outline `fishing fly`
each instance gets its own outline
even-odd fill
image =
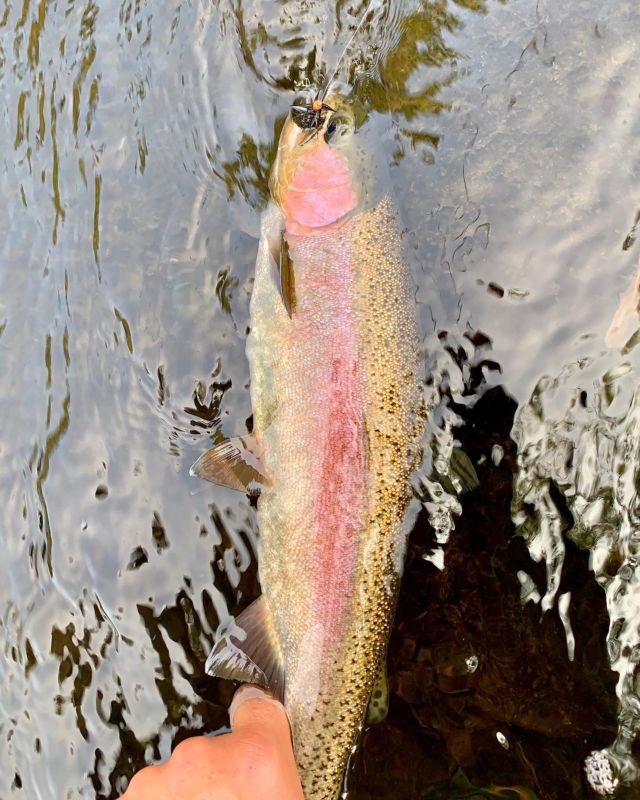
[[[322,94],[318,93],[309,103],[303,105],[295,104],[291,106],[293,121],[301,128],[305,130],[310,130],[319,131],[324,123],[326,116],[325,111],[334,112],[334,109],[324,102],[324,96],[326,96],[326,90]]]

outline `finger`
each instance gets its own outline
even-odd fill
[[[230,708],[230,713],[232,732],[229,739],[235,740],[242,754],[243,770],[247,785],[254,783],[263,787],[263,796],[270,797],[277,797],[281,800],[302,800],[302,792],[293,753],[289,723],[284,706],[266,692],[254,686],[243,686],[237,692]],[[271,793],[264,791],[267,786],[271,786]]]
[[[288,720],[284,706],[270,694],[256,686],[250,685],[243,685],[237,690],[229,709],[229,713],[232,731],[239,734],[247,730],[272,728],[276,735],[286,732],[287,739],[291,738]]]

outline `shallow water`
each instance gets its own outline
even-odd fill
[[[189,479],[188,468],[214,435],[242,432],[251,413],[244,343],[259,223],[277,131],[293,94],[333,65],[365,5],[247,2],[158,4],[5,0],[0,9],[0,502],[1,740],[0,798],[117,798],[136,768],[169,755],[173,744],[191,733],[222,729],[233,686],[208,679],[202,669],[217,626],[256,595],[254,511],[246,498]],[[455,434],[476,467],[481,487],[458,500],[450,493],[429,504],[413,533],[389,660],[391,707],[388,721],[366,733],[350,779],[352,798],[585,797],[584,758],[593,750],[621,742],[627,764],[637,721],[634,650],[638,611],[634,554],[636,449],[634,379],[637,354],[606,348],[603,338],[639,260],[635,234],[640,168],[640,7],[628,2],[525,0],[438,2],[377,4],[345,61],[367,116],[364,130],[377,137],[407,229],[424,329],[427,370],[441,403],[432,423],[445,458],[450,440],[438,427],[464,422]],[[618,735],[617,677],[624,731]]]

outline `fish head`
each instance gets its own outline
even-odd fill
[[[341,222],[360,206],[362,193],[359,178],[362,155],[356,143],[354,113],[345,97],[337,92],[332,92],[325,98],[323,107],[316,101],[307,107],[297,106],[290,111],[281,133],[270,183],[272,197],[282,210],[287,230],[292,233],[303,234],[333,227]]]

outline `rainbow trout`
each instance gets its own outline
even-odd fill
[[[193,467],[193,474],[245,491],[262,486],[258,502],[260,598],[238,617],[232,629],[221,633],[207,664],[210,674],[262,684],[283,698],[291,724],[295,754],[306,800],[333,800],[338,796],[349,757],[357,742],[376,682],[382,674],[409,529],[410,477],[419,460],[423,424],[421,375],[414,289],[403,258],[401,231],[395,207],[385,192],[374,193],[372,163],[354,131],[353,115],[346,100],[334,93],[326,102],[293,109],[284,125],[270,182],[272,201],[264,215],[251,304],[251,331],[247,342],[254,421],[253,435],[227,440],[203,455]]]

